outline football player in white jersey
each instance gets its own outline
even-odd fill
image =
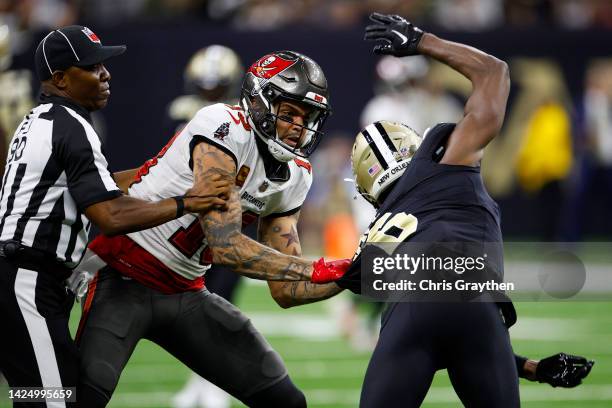
[[[322,136],[321,129],[330,111],[326,79],[320,67],[310,58],[294,52],[283,51],[266,55],[254,63],[247,72],[242,86],[241,107],[218,104],[203,108],[160,152],[137,171],[127,171],[118,175],[117,182],[133,196],[143,198],[179,196],[185,189],[218,175],[237,184],[228,201],[228,209],[197,216],[187,214],[176,220],[142,232],[112,237],[100,236],[91,243],[84,270],[98,264],[101,268],[90,284],[77,337],[81,355],[81,383],[77,392],[79,403],[89,408],[106,406],[117,384],[121,372],[139,340],[143,337],[155,342],[199,374],[251,407],[306,407],[305,398],[291,381],[280,357],[254,328],[247,317],[229,303],[204,289],[204,275],[211,263],[227,265],[245,276],[270,281],[272,294],[286,290],[287,281],[307,281],[309,290],[337,292],[339,287],[332,283],[344,273],[349,262],[327,263],[322,260],[313,263],[299,258],[300,248],[296,227],[299,210],[311,184],[312,170],[307,158],[315,149]],[[241,235],[241,226],[258,218],[262,240],[278,251]]]
[[[213,44],[200,49],[192,55],[184,71],[184,89],[187,93],[177,97],[169,104],[163,126],[167,134],[173,134],[182,129],[196,114],[202,108],[219,102],[234,105],[239,103],[239,92],[244,74],[244,70],[241,60],[235,51],[223,45]],[[231,404],[231,397],[213,384],[193,373],[185,385],[177,394],[173,396],[171,404],[173,408],[229,408]],[[213,264],[206,274],[206,286],[209,291],[222,297],[230,303],[234,303],[234,298],[241,280],[241,276],[223,265]],[[256,237],[256,225],[252,224],[241,231],[251,238]]]

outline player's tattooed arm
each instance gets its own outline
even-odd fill
[[[483,150],[486,146],[499,132],[503,124],[510,85],[508,64],[475,48],[462,44],[444,40],[430,33],[425,33],[418,46],[418,51],[422,54],[432,57],[454,69],[469,79],[472,84],[472,92],[464,108],[464,115],[457,125],[449,139],[441,164],[477,165],[482,157]]]
[[[311,262],[295,256],[286,255],[253,240],[241,233],[242,219],[242,211],[239,197],[238,189],[233,189],[228,200],[226,211],[213,211],[200,215],[200,222],[213,256],[213,263],[229,266],[240,274],[257,279],[291,281],[310,280],[313,269]],[[218,148],[202,142],[196,146],[193,153],[194,167],[194,186],[204,182],[214,175],[235,179],[236,167],[232,158]]]
[[[333,282],[324,284],[317,284],[310,282],[303,281],[297,282],[288,282],[268,281],[270,292],[272,296],[281,307],[286,308],[314,302],[326,299],[335,295],[343,289]],[[302,252],[297,230],[297,224],[299,217],[299,212],[288,216],[278,217],[267,217],[260,219],[258,234],[258,238],[261,243],[285,253],[297,256],[301,256]]]

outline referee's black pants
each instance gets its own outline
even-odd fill
[[[0,256],[0,315],[2,331],[0,338],[0,368],[7,380],[10,387],[76,387],[78,372],[77,350],[69,331],[68,323],[70,311],[73,304],[73,296],[66,293],[63,278],[45,270],[45,266],[22,268]],[[14,403],[14,407],[26,407],[30,408],[49,407],[57,408],[76,407],[73,403],[48,401],[32,403]]]
[[[453,386],[463,405],[468,408],[516,408],[520,406],[517,370],[507,329],[504,324],[497,305],[492,302],[475,302],[446,303],[410,302],[391,304],[383,315],[380,337],[367,369],[361,394],[360,408],[413,408],[420,407],[428,391],[436,371],[446,368]]]

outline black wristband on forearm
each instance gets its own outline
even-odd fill
[[[173,196],[175,197],[171,197],[176,201],[177,210],[176,211],[176,218],[180,218],[184,215],[185,207],[184,200],[184,196]]]

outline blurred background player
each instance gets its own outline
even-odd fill
[[[0,23],[0,90],[0,140],[0,174],[4,174],[4,159],[7,153],[7,146],[16,128],[23,118],[23,117],[34,105],[32,85],[32,76],[30,71],[25,69],[11,69],[12,59],[12,37],[10,25]]]
[[[176,97],[168,106],[166,120],[171,135],[184,126],[202,107],[220,102],[235,106],[238,102],[240,86],[244,70],[240,57],[231,49],[222,45],[211,45],[197,51],[190,59],[184,71],[184,89],[187,94]]]
[[[430,63],[422,56],[414,56],[400,59],[389,56],[384,56],[376,63],[376,75],[377,81],[374,89],[377,94],[366,104],[361,116],[360,123],[362,127],[374,122],[384,120],[390,120],[411,125],[419,134],[423,134],[427,127],[434,123],[456,122],[461,118],[463,111],[461,104],[446,90],[436,73],[441,71],[430,69]]]
[[[238,101],[240,86],[244,70],[239,56],[230,48],[220,45],[211,45],[197,51],[190,59],[185,69],[184,76],[184,87],[187,94],[179,96],[170,103],[166,117],[168,133],[172,134],[183,128],[188,121],[192,119],[201,108],[217,103],[224,103],[230,105],[236,105]],[[187,383],[173,398],[172,403],[175,408],[225,408],[231,405],[231,396],[213,384],[193,372]],[[206,286],[209,291],[217,294],[233,304],[240,279],[240,275],[221,265],[213,265],[206,275]],[[252,238],[256,238],[256,224],[251,224],[245,228],[244,233]]]

